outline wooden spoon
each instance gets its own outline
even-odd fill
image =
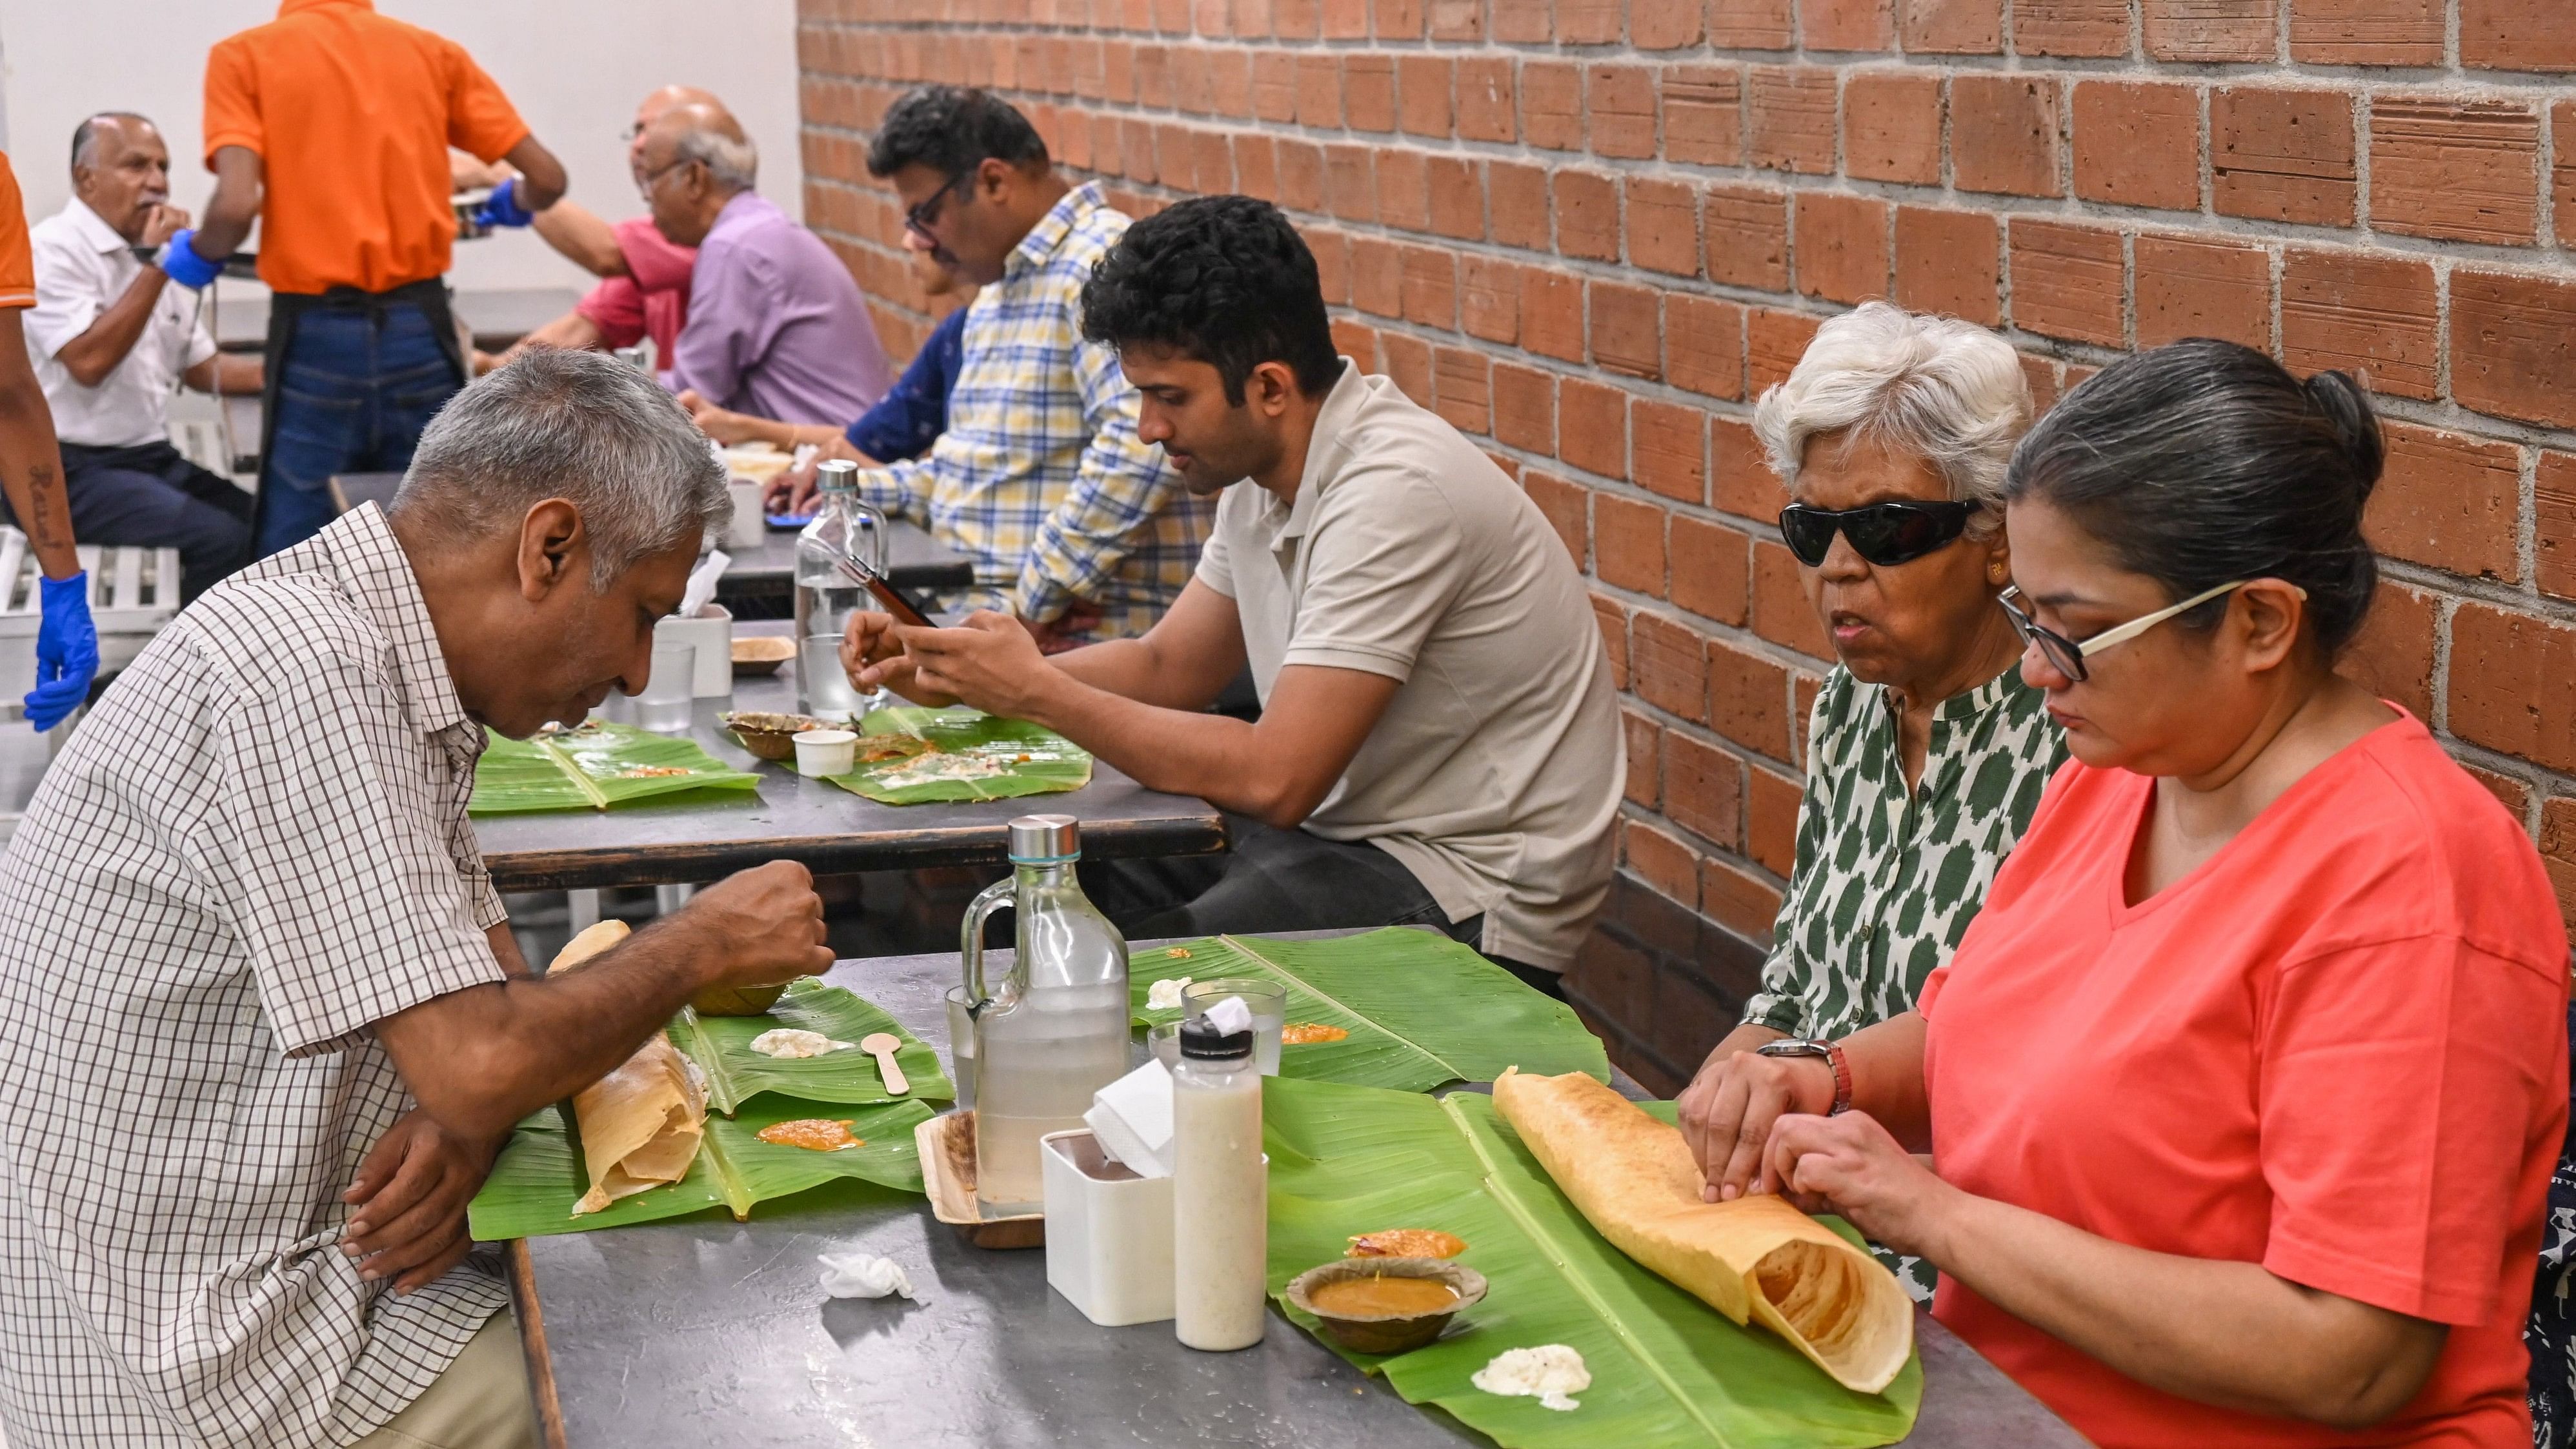
[[[895,1054],[900,1044],[899,1039],[892,1034],[879,1032],[868,1035],[859,1043],[860,1049],[871,1055],[875,1060],[888,1093],[896,1097],[909,1094],[909,1081],[896,1062]]]

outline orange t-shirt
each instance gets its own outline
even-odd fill
[[[26,309],[37,304],[29,227],[25,218],[21,194],[7,155],[0,152],[0,309]]]
[[[2064,765],[1951,962],[1930,977],[1921,996],[1935,1159],[1942,1177],[1970,1192],[2040,1212],[2093,1234],[2165,1254],[2256,1263],[2292,1282],[2453,1327],[2426,1386],[2393,1420],[2359,1433],[2203,1405],[2149,1388],[2005,1313],[1945,1273],[1934,1314],[2104,1449],[2391,1445],[2529,1449],[2524,1328],[2551,1175],[2568,1118],[2568,940],[2542,862],[2524,830],[2408,716],[2373,731],[2309,772],[2210,859],[2145,902],[2127,904],[2122,879],[2157,782],[2123,771]]]
[[[258,249],[260,277],[278,291],[312,294],[343,284],[376,293],[447,272],[455,229],[447,148],[452,145],[488,162],[502,157],[529,132],[501,90],[459,46],[426,30],[378,15],[368,0],[283,0],[276,20],[222,40],[209,53],[205,90],[204,152],[210,169],[218,148],[242,145],[263,157],[265,193]]]

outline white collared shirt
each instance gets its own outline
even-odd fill
[[[36,224],[30,231],[38,301],[22,321],[29,352],[61,442],[116,448],[166,439],[168,402],[185,370],[215,355],[216,345],[200,314],[201,293],[165,283],[143,332],[125,358],[94,387],[80,384],[56,357],[60,349],[85,333],[128,288],[146,264],[134,255],[128,242],[76,197],[58,213]]]

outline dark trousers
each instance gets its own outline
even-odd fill
[[[1078,869],[1085,893],[1132,940],[1399,926],[1426,926],[1472,947],[1482,938],[1482,914],[1452,924],[1428,891],[1397,858],[1366,842],[1333,842],[1300,829],[1280,830],[1248,817],[1226,815],[1232,848],[1222,855],[1083,861]],[[1557,973],[1513,961],[1489,958],[1530,985],[1562,1000]]]
[[[247,561],[253,499],[233,483],[188,461],[167,440],[124,447],[98,447],[68,443],[60,445],[74,536],[86,544],[178,549],[182,561],[181,602],[191,601]]]
[[[458,370],[431,317],[422,307],[403,301],[383,301],[374,306],[315,306],[295,316],[271,390],[274,408],[264,455],[256,532],[257,556],[265,557],[319,533],[335,516],[327,482],[334,474],[358,471],[404,471],[428,422],[461,386]]]

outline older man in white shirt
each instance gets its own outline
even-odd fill
[[[257,392],[261,383],[259,359],[221,357],[199,313],[201,294],[167,285],[167,274],[146,258],[190,219],[168,202],[168,148],[149,120],[127,113],[106,113],[84,120],[74,133],[71,171],[75,198],[31,230],[38,301],[24,321],[27,345],[56,423],[75,532],[86,543],[178,548],[183,561],[182,598],[191,600],[246,560],[250,537],[251,495],[181,456],[168,439],[168,401],[182,381],[202,391]]]

